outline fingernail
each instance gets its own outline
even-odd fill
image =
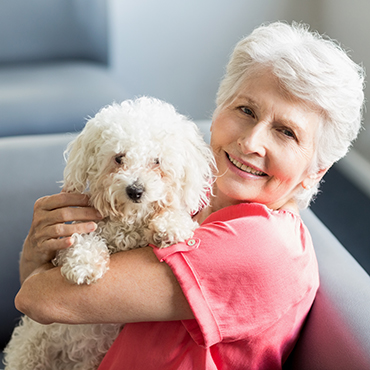
[[[96,213],[98,219],[102,219],[103,218],[100,212],[98,210]]]
[[[96,223],[92,222],[90,223],[88,223],[87,228],[88,228],[88,232],[90,232],[95,231],[97,227]]]

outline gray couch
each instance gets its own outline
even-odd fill
[[[370,369],[370,278],[313,213],[308,209],[302,215],[312,234],[320,267],[321,285],[317,297],[297,345],[284,369],[315,370],[346,370],[353,369],[360,370]],[[19,314],[14,308],[13,299],[19,287],[18,268],[18,257],[24,239],[30,226],[34,201],[39,197],[60,191],[60,184],[64,163],[62,153],[73,134],[55,134],[49,135],[22,137],[0,138],[0,233],[1,237],[0,254],[0,339],[1,347],[6,343]],[[209,127],[209,122],[199,122],[200,127],[207,134]]]
[[[82,117],[94,115],[99,108],[116,100],[125,100],[128,95],[113,77],[109,65],[109,44],[106,0],[0,0],[0,136],[67,132],[80,130],[83,125]]]

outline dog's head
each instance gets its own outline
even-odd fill
[[[180,208],[185,209],[190,213],[196,212],[202,205],[207,205],[211,189],[212,173],[215,168],[215,164],[211,150],[203,140],[196,125],[185,117],[177,113],[172,105],[153,98],[144,97],[134,100],[130,100],[104,108],[93,118],[88,121],[84,129],[74,141],[70,143],[66,151],[67,163],[64,174],[64,190],[71,192],[89,193],[92,204],[103,216],[127,220],[130,216],[143,218],[168,207],[176,209]]]

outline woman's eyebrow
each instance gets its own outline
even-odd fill
[[[276,119],[275,122],[284,126],[294,129],[296,132],[305,133],[306,131],[299,122],[296,121],[285,117],[281,117]],[[240,94],[235,97],[234,102],[238,104],[241,104],[246,105],[254,109],[259,110],[260,110],[260,105],[251,97],[247,95],[243,94]]]
[[[260,107],[258,103],[252,98],[248,96],[243,94],[240,94],[236,96],[234,100],[236,102],[240,102],[240,103],[248,105],[254,108],[259,109]]]

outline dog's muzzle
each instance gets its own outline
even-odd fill
[[[145,190],[144,186],[136,182],[132,184],[127,186],[126,189],[126,193],[129,198],[136,203],[139,202]]]

